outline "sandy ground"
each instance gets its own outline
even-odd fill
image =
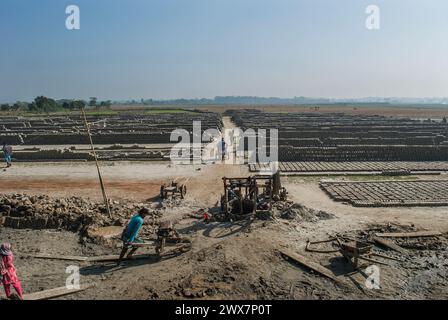
[[[160,185],[175,180],[188,185],[188,194],[192,197],[196,197],[206,205],[212,205],[222,192],[222,176],[249,176],[248,167],[242,166],[217,164],[213,165],[182,165],[165,162],[156,163],[152,162],[101,162],[101,172],[108,196],[115,199],[132,199],[140,201],[157,196],[160,190]],[[15,163],[12,167],[0,172],[0,181],[5,182],[0,184],[0,193],[48,194],[62,197],[75,195],[96,200],[102,199],[96,167],[94,163],[79,162],[75,163]]]

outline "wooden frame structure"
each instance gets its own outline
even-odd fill
[[[265,202],[267,205],[267,210],[272,210],[273,195],[280,190],[279,183],[279,177],[277,180],[276,175],[254,175],[256,176],[230,178],[226,177],[222,178],[223,182],[224,192],[221,199],[221,211],[228,216],[251,214],[255,214],[257,211],[260,204]]]

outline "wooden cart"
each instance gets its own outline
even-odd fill
[[[163,199],[167,199],[171,194],[171,197],[180,196],[183,200],[186,194],[187,190],[187,186],[173,181],[169,184],[167,185],[162,185],[160,188],[160,198]]]

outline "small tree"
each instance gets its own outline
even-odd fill
[[[104,108],[110,108],[111,106],[111,101],[109,100],[105,101],[102,101],[100,104],[101,107]]]
[[[67,110],[71,109],[71,102],[64,101],[62,104],[62,108]]]
[[[60,108],[58,104],[54,99],[48,98],[44,96],[40,96],[35,98],[34,102],[29,106],[30,111],[45,112],[51,112],[56,111]]]
[[[3,111],[9,111],[11,108],[9,104],[3,104],[0,106],[0,110]]]
[[[12,111],[24,111],[28,110],[28,106],[29,104],[25,102],[21,102],[19,101],[17,102],[11,107]]]
[[[75,100],[73,101],[72,102],[72,108],[75,110],[79,110],[85,107],[86,106],[86,102],[82,100]]]
[[[97,98],[95,97],[90,97],[89,106],[94,107],[98,106],[97,105]]]

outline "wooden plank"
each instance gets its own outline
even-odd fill
[[[107,262],[118,261],[119,257],[119,255],[108,255],[104,256],[90,257],[88,261],[91,262]],[[146,254],[144,255],[137,255],[130,257],[132,258],[126,258],[128,257],[123,258],[123,261],[128,260],[151,259],[151,255]]]
[[[389,266],[389,264],[373,259],[361,256],[359,256],[358,259],[363,260],[377,264],[388,266]]]
[[[302,265],[340,284],[340,280],[335,277],[331,272],[330,270],[324,267],[319,264],[309,260],[309,259],[294,252],[285,249],[281,249],[280,252],[282,254]]]
[[[438,236],[442,234],[443,233],[436,231],[416,231],[418,232],[414,232],[394,233],[376,233],[375,236],[378,237],[399,237],[403,238],[408,237],[408,238],[415,237],[437,236]]]
[[[75,261],[79,261],[83,262],[85,261],[89,261],[90,258],[89,257],[79,256],[71,256],[51,255],[43,254],[40,254],[36,255],[26,255],[24,256],[29,257],[41,259],[51,259],[58,260]]]
[[[43,300],[60,297],[78,292],[83,291],[94,286],[93,282],[92,284],[87,284],[81,285],[79,289],[68,289],[65,287],[61,287],[28,294],[23,295],[23,300]]]
[[[402,253],[406,253],[406,250],[392,242],[385,239],[381,239],[380,237],[373,237],[373,240],[377,243],[392,250]]]
[[[139,242],[135,243],[131,243],[128,245],[135,247],[142,247],[155,246],[155,241],[151,242],[143,242],[139,243]]]
[[[119,256],[117,255],[110,255],[93,257],[77,256],[49,255],[51,254],[38,254],[36,255],[24,255],[24,257],[28,257],[40,259],[59,260],[71,261],[88,262],[114,261],[118,260]],[[133,243],[132,245],[136,247],[154,246],[154,242],[147,243]],[[139,259],[148,258],[148,255],[137,255],[130,258],[132,259]],[[130,260],[126,258],[122,260]]]

